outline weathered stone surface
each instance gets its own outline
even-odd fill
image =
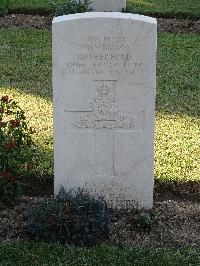
[[[98,12],[111,11],[121,11],[126,8],[126,0],[91,0],[91,7],[94,9],[92,10]]]
[[[54,140],[55,162],[55,194],[61,184],[68,189],[73,188],[83,188],[95,195],[103,195],[110,205],[114,207],[123,208],[134,206],[138,208],[151,208],[153,203],[153,162],[154,130],[154,107],[156,83],[156,41],[157,33],[156,20],[148,17],[130,14],[116,13],[91,13],[78,14],[54,18],[53,23],[53,78],[54,100]]]

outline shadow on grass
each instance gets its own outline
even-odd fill
[[[156,106],[158,111],[165,113],[173,113],[181,115],[187,115],[199,118],[200,116],[200,107],[199,109],[200,96],[199,92],[200,88],[200,79],[199,75],[200,63],[199,59],[200,54],[199,49],[200,36],[198,35],[174,34],[165,33],[159,34],[158,43],[157,76],[157,97]]]
[[[159,201],[172,200],[192,202],[200,202],[200,181],[185,181],[170,180],[160,181],[159,179],[155,179],[154,192],[154,201]],[[45,196],[49,197],[53,195],[54,191],[54,177],[55,176],[51,175],[41,178],[38,177],[37,173],[31,174],[33,175],[28,175],[22,179],[24,186],[24,194],[28,196],[37,197],[43,197]]]
[[[20,28],[12,29],[8,29],[0,28],[0,60],[1,64],[0,73],[0,87],[15,87],[22,91],[22,92],[29,93],[51,100],[52,100],[52,80],[51,76],[52,68],[51,63],[52,59],[51,52],[51,34],[48,30],[18,29]]]
[[[200,61],[198,60],[200,35],[191,35],[164,33],[160,33],[158,40],[157,89],[157,96],[156,107],[159,112],[169,113],[184,114],[195,117],[200,117],[200,111],[199,104],[200,98],[199,94],[200,84],[199,73],[200,65]],[[52,93],[51,38],[51,34],[48,30],[22,29],[0,29],[1,38],[0,41],[0,58],[1,62],[0,77],[0,85],[5,87],[9,86],[16,87],[26,93],[30,93],[52,101]]]
[[[188,181],[168,180],[164,180],[155,179],[154,192],[154,199],[155,201],[160,200],[162,201],[167,200],[177,200],[195,202],[200,202],[200,181],[192,181],[188,180]]]

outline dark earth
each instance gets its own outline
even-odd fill
[[[15,14],[4,17],[0,17],[0,27],[4,27],[8,28],[13,27],[27,28],[46,29],[51,29],[51,25],[52,17],[48,16],[44,16],[19,14]],[[178,19],[172,18],[174,19],[158,18],[157,17],[158,25],[158,31],[161,32],[185,33],[189,34],[192,33],[200,33],[200,20]]]
[[[189,244],[196,247],[200,247],[200,182],[193,182],[181,183],[176,181],[164,183],[156,181],[154,191],[154,208],[150,211],[137,211],[132,209],[120,211],[121,210],[109,210],[110,226],[109,238],[105,242],[109,244],[121,245],[124,244],[142,244],[154,246],[159,246],[170,247],[168,246],[178,247]],[[27,238],[24,234],[23,228],[26,223],[27,215],[27,211],[30,207],[30,205],[43,199],[43,197],[53,197],[53,180],[53,176],[45,181],[30,176],[27,180],[23,180],[25,196],[10,206],[6,206],[0,205],[0,242],[8,242]],[[4,17],[0,17],[0,27],[13,28],[13,27],[20,28],[51,29],[51,24],[52,18],[47,16],[15,14]],[[188,34],[195,33],[200,34],[200,20],[191,20],[158,18],[158,31],[163,32],[184,33]],[[144,226],[139,222],[140,217],[151,217],[149,226]]]
[[[161,183],[156,180],[154,191],[154,206],[152,210],[148,211],[143,210],[139,211],[132,209],[123,210],[109,209],[109,237],[104,241],[108,244],[122,245],[125,244],[140,244],[149,245],[159,247],[180,247],[184,245],[191,245],[195,247],[200,247],[200,183],[196,182],[181,183],[175,182]],[[40,181],[33,177],[27,180],[24,180],[24,188],[25,196],[10,206],[0,206],[0,242],[8,242],[27,238],[23,229],[27,220],[27,211],[30,207],[30,205],[41,200],[45,197],[53,197],[53,181]],[[150,223],[143,225],[143,220],[139,221],[140,217],[150,217]]]

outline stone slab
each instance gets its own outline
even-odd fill
[[[121,11],[126,8],[126,0],[91,0],[91,6],[95,12],[113,11]]]
[[[144,16],[114,12],[110,13],[104,12],[91,12],[87,13],[71,15],[54,18],[53,23],[53,81],[54,103],[54,156],[55,194],[61,185],[68,189],[84,188],[92,194],[104,196],[110,206],[120,208],[132,207],[150,209],[153,204],[153,172],[154,150],[154,118],[156,83],[156,60],[157,30],[156,19]]]

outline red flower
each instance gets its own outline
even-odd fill
[[[6,95],[7,96],[2,96],[1,101],[6,102],[4,103],[8,103],[9,99],[10,98]]]
[[[11,123],[14,128],[18,127],[19,125],[20,127],[20,120],[16,119],[17,120],[11,120]]]
[[[5,148],[6,150],[10,150],[15,147],[15,142],[12,140],[11,140],[5,144]]]

